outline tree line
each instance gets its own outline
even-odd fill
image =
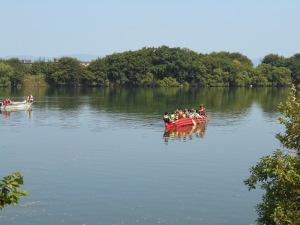
[[[30,78],[35,81],[41,80],[52,86],[64,85],[71,86],[138,86],[151,87],[198,86],[209,86],[213,87],[220,86],[236,87],[243,86],[288,86],[292,84],[299,84],[300,80],[300,54],[295,54],[294,56],[286,58],[275,54],[270,54],[264,57],[260,65],[255,67],[250,59],[246,56],[240,53],[218,52],[213,52],[209,54],[203,54],[184,48],[171,48],[166,46],[162,46],[157,48],[143,48],[139,50],[116,53],[94,60],[87,66],[83,65],[80,61],[74,58],[67,57],[63,57],[55,61],[36,61],[29,65],[25,65],[17,59],[0,60],[0,86],[17,86],[22,84],[26,78]]]

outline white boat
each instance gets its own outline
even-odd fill
[[[0,106],[0,110],[3,111],[21,111],[25,110],[26,111],[31,109],[32,108],[32,104],[34,103],[31,102],[24,101],[22,102],[12,102],[9,104],[5,106],[3,105]]]
[[[11,101],[11,103],[9,104],[14,105],[18,105],[27,103],[27,101],[25,100],[21,102]]]

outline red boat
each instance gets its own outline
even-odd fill
[[[168,122],[164,121],[165,123],[165,128],[168,130],[173,129],[177,127],[187,126],[190,125],[194,125],[202,123],[207,121],[208,120],[207,116],[202,116],[198,118],[185,118],[179,119],[175,121],[171,122]]]

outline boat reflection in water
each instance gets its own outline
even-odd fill
[[[0,114],[5,117],[10,117],[12,112],[10,111],[3,111],[3,113],[0,109]]]
[[[177,140],[182,141],[191,140],[194,138],[203,138],[205,134],[206,130],[206,124],[205,122],[194,125],[190,125],[186,126],[175,127],[171,129],[165,129],[164,135],[163,136],[165,143],[168,143],[170,139],[171,140]]]
[[[3,116],[5,118],[10,118],[13,113],[22,113],[22,112],[26,114],[30,120],[32,115],[32,110],[30,109],[31,110],[21,111],[16,112],[18,111],[1,111],[0,109],[0,116]]]

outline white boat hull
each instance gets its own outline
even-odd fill
[[[13,103],[6,106],[1,106],[0,109],[2,111],[24,111],[24,110],[26,111],[31,109],[32,107],[32,103],[26,102],[13,102]]]
[[[27,101],[25,100],[21,102],[11,101],[10,105],[19,105],[27,103]]]

